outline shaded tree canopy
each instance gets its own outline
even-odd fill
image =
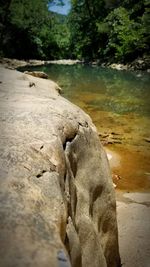
[[[71,44],[74,57],[82,58],[86,58],[90,60],[99,59],[103,60],[128,62],[129,61],[148,53],[149,49],[149,35],[150,31],[148,30],[150,19],[150,1],[136,0],[127,0],[123,1],[115,0],[72,0],[72,9],[70,13],[71,35]]]
[[[2,55],[10,57],[25,58],[23,59],[34,58],[53,58],[63,56],[62,50],[65,51],[67,50],[66,46],[69,38],[65,41],[64,35],[68,38],[68,33],[65,22],[63,23],[61,22],[61,18],[48,10],[48,5],[53,1],[43,0],[2,0],[0,4],[0,50]],[[60,0],[60,4],[62,1]]]
[[[30,58],[45,59],[74,58],[89,60],[94,60],[118,62],[128,62],[137,58],[138,56],[143,57],[149,53],[150,34],[150,1],[148,0],[85,0],[71,0],[71,10],[67,17],[49,11],[48,6],[55,2],[63,6],[63,0],[29,0],[1,0],[0,5],[0,52],[1,56],[13,57],[26,59]]]

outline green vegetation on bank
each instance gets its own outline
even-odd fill
[[[99,60],[99,61],[120,62],[124,63],[132,61],[138,57],[148,57],[150,38],[150,0],[126,0],[122,1],[118,0],[71,0],[72,7],[68,16],[59,15],[48,10],[48,4],[54,1],[42,0],[1,0],[0,5],[0,56],[23,59],[35,58],[38,59],[60,59],[64,58],[83,59],[88,61]]]
[[[148,5],[148,1],[140,0],[126,0],[122,1],[112,0],[72,0],[72,9],[70,14],[71,32],[71,45],[74,57],[83,58],[87,58],[87,60],[101,59],[102,60],[116,62],[120,61],[124,63],[134,59],[145,54],[148,54],[150,38],[150,29],[148,29],[150,24],[150,9]]]
[[[0,50],[1,56],[11,57],[12,58],[27,59],[31,58],[38,59],[46,59],[63,58],[67,56],[68,54],[69,31],[66,22],[65,16],[57,15],[54,13],[48,11],[48,4],[52,1],[44,0],[1,0],[0,5]]]

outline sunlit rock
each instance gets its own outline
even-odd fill
[[[116,204],[114,190],[107,158],[99,139],[96,129],[91,120],[83,111],[60,96],[57,90],[57,85],[51,81],[37,78],[11,70],[7,70],[1,67],[0,72],[0,118],[1,122],[0,137],[0,225],[0,266],[31,267],[65,267],[116,267],[120,266],[120,261],[118,249],[118,235],[116,217]],[[34,82],[34,86],[28,85]]]

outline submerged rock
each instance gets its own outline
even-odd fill
[[[0,118],[1,122],[0,137],[0,230],[0,267],[8,266],[23,267],[27,266],[31,267],[63,267],[92,267],[120,267],[120,262],[118,246],[118,236],[116,216],[116,203],[114,190],[107,158],[99,139],[96,129],[91,120],[83,111],[59,95],[57,91],[57,85],[51,81],[37,78],[0,67],[0,74],[0,90]],[[29,83],[35,83],[30,88]]]

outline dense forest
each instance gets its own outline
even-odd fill
[[[49,4],[55,1],[41,0],[1,0],[0,5],[0,57],[6,57],[24,59],[34,58],[37,59],[60,59],[65,58],[80,59],[90,61],[98,60],[101,62],[107,61],[112,62],[122,62],[124,63],[132,61],[138,57],[148,57],[150,38],[150,0],[144,0],[72,0],[70,13],[66,16],[57,14],[49,10]],[[60,0],[60,4],[64,3]]]

